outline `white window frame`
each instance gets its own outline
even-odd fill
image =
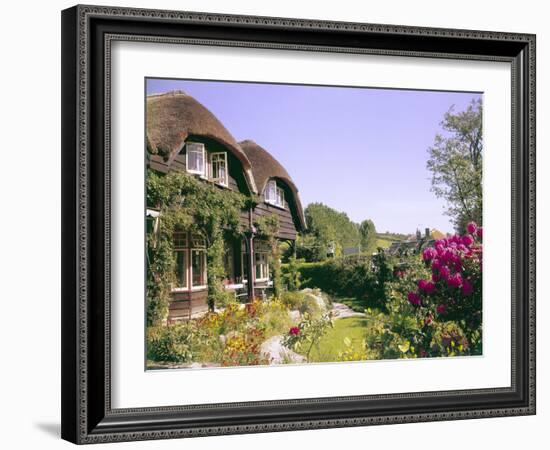
[[[284,209],[285,205],[285,198],[284,191],[281,187],[277,186],[276,187],[277,201],[276,206],[280,206],[279,207]],[[280,199],[280,203],[279,201]]]
[[[175,254],[180,253],[183,255],[183,258],[185,269],[184,273],[185,285],[179,285],[179,280],[176,281],[176,286],[172,288],[172,291],[189,291],[189,249],[176,249],[174,252]],[[176,265],[177,263],[177,255],[176,257]]]
[[[206,248],[204,238],[198,233],[194,233],[178,231],[174,233],[174,255],[176,258],[176,253],[182,253],[186,267],[185,274],[185,286],[177,286],[173,284],[171,290],[172,292],[191,291],[202,290],[207,288],[207,269]],[[203,284],[199,285],[193,285],[193,271],[192,262],[193,252],[203,252]],[[177,242],[181,242],[180,246]]]
[[[254,251],[254,268],[255,280],[261,282],[269,280],[269,256],[268,252],[260,251]],[[257,260],[257,256],[261,256],[263,260],[264,260],[262,264],[258,265]],[[257,277],[257,268],[260,266],[261,277]],[[265,272],[261,267],[261,266],[265,266]]]
[[[248,263],[248,255],[246,252],[246,250],[242,250],[241,253],[241,278],[243,283],[247,283],[248,281],[248,272],[245,268],[245,260],[247,265]]]
[[[215,152],[210,154],[210,180],[219,185],[226,187],[228,186],[228,167],[227,152]],[[223,158],[220,162],[223,161],[225,168],[225,175],[223,181],[219,178],[214,178],[214,158],[220,156]]]
[[[186,168],[187,172],[193,174],[197,174],[204,178],[207,172],[207,166],[206,149],[204,143],[192,142],[186,142]],[[202,171],[198,170],[190,169],[189,166],[189,160],[190,146],[196,146],[200,147],[202,151],[202,155],[203,169]],[[192,150],[195,151],[197,150]]]
[[[275,180],[269,180],[266,185],[264,192],[264,199],[266,203],[276,206],[283,209],[285,208],[285,201],[284,190],[278,186]],[[271,198],[268,194],[273,190],[275,198]]]
[[[199,290],[207,288],[207,270],[206,253],[206,249],[202,248],[191,248],[189,252],[190,252],[189,271],[189,277],[191,290]],[[203,253],[203,284],[199,285],[193,285],[193,252],[198,252]]]
[[[179,280],[176,281],[176,286],[172,286],[172,291],[189,291],[189,236],[187,231],[176,231],[173,236],[174,246],[174,255],[176,259],[176,266],[177,264],[177,253],[182,253],[185,267],[185,286],[178,286]]]

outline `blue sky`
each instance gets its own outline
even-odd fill
[[[444,213],[445,203],[431,192],[430,172],[426,169],[427,149],[433,142],[445,112],[454,104],[456,112],[465,109],[471,100],[482,97],[479,93],[425,91],[226,82],[148,79],[146,86],[147,94],[158,93],[179,89],[194,97],[214,114],[237,140],[252,139],[271,153],[287,170],[297,186],[304,206],[312,202],[320,202],[345,213],[355,222],[371,218],[380,232],[389,231],[407,233],[428,227],[450,232],[453,228],[448,217]]]

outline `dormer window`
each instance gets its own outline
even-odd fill
[[[212,153],[210,161],[211,163],[211,181],[223,186],[228,186],[227,153],[223,152],[219,153]]]
[[[206,173],[205,155],[206,153],[204,144],[199,143],[188,142],[186,145],[186,164],[187,172],[200,175],[204,177]]]
[[[276,181],[274,180],[269,180],[266,186],[264,196],[266,204],[267,203],[283,208],[285,207],[284,196],[284,191],[281,187],[277,186]]]

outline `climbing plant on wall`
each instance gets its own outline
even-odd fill
[[[244,195],[200,180],[184,172],[175,171],[165,175],[149,169],[147,175],[147,205],[160,209],[159,223],[154,236],[151,232],[147,240],[148,249],[147,286],[148,324],[156,324],[165,319],[168,311],[170,285],[174,281],[175,265],[173,246],[173,235],[175,230],[184,230],[200,234],[204,237],[206,245],[208,300],[209,307],[213,308],[216,303],[224,300],[224,292],[222,282],[224,275],[223,257],[224,253],[224,233],[236,235],[240,233],[240,213],[247,199]]]
[[[266,240],[270,248],[269,259],[269,263],[271,268],[273,284],[274,296],[279,297],[282,291],[281,251],[277,237],[280,225],[278,216],[273,214],[256,218],[255,225],[257,229],[257,236],[261,239]]]

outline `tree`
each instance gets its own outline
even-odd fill
[[[341,255],[343,248],[357,246],[360,242],[360,238],[358,226],[353,222],[349,218],[345,213],[337,211],[321,203],[310,203],[305,211],[305,215],[307,224],[307,231],[300,236],[297,243],[297,252],[299,257],[302,257],[309,261],[320,261],[326,259],[330,249],[334,249],[336,257]]]
[[[362,222],[359,226],[359,232],[361,241],[361,250],[364,252],[371,253],[376,250],[377,239],[377,235],[376,231],[375,226],[372,220],[368,219]]]
[[[471,221],[482,223],[482,161],[483,151],[482,128],[482,104],[480,98],[471,102],[465,111],[456,113],[453,106],[445,114],[441,125],[443,133],[435,135],[434,145],[428,149],[429,155],[427,167],[432,172],[432,190],[437,197],[445,199],[448,203],[447,214],[451,216],[458,232],[464,232],[467,223]]]

